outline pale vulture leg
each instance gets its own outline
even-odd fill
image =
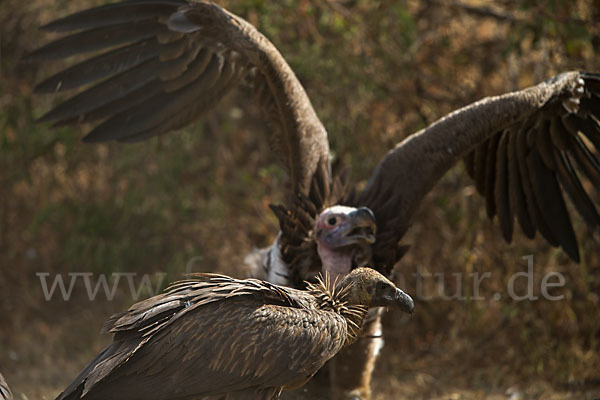
[[[363,330],[360,338],[352,345],[341,351],[330,363],[330,368],[333,397],[334,400],[371,400],[371,378],[375,364],[380,350],[383,345],[381,321],[382,308],[377,308],[369,310],[369,314],[363,325]]]

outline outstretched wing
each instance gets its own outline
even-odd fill
[[[49,23],[44,30],[69,33],[29,54],[30,60],[52,60],[83,54],[91,54],[88,58],[45,80],[37,86],[36,93],[49,93],[84,88],[79,92],[47,113],[40,120],[63,124],[91,123],[95,126],[83,140],[91,142],[113,140],[129,142],[138,141],[187,126],[209,110],[224,96],[243,81],[249,81],[257,91],[265,118],[273,134],[274,145],[291,178],[293,190],[308,196],[312,178],[320,162],[329,164],[329,151],[326,131],[317,117],[303,88],[289,66],[271,42],[246,21],[212,3],[177,0],[132,0],[86,10]]]
[[[372,175],[368,184],[354,202],[370,207],[375,213],[380,231],[374,254],[387,254],[394,249],[409,225],[411,218],[422,199],[445,173],[461,158],[465,158],[467,168],[479,191],[486,199],[488,216],[497,216],[505,239],[511,241],[515,215],[525,234],[531,238],[539,231],[546,240],[554,246],[560,246],[575,261],[580,260],[576,239],[562,193],[566,192],[579,213],[592,230],[600,225],[600,217],[579,176],[584,175],[597,188],[600,184],[600,76],[588,73],[568,72],[524,90],[484,99],[456,111],[402,141],[383,158]]]
[[[104,330],[115,333],[115,341],[90,363],[59,398],[69,399],[84,395],[91,399],[131,399],[198,398],[243,390],[259,390],[303,383],[344,345],[347,326],[339,315],[320,311],[310,306],[310,294],[255,280],[241,280],[215,275],[201,275],[196,279],[175,284],[166,293],[138,303],[125,312],[111,317],[105,325]]]

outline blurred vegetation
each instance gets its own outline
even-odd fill
[[[31,96],[33,83],[61,66],[20,62],[22,56],[49,39],[35,28],[57,17],[104,1],[3,0],[0,10],[0,300],[0,368],[19,398],[54,398],[109,338],[97,335],[104,319],[132,303],[127,285],[119,285],[115,299],[89,301],[82,284],[76,285],[68,303],[56,296],[46,303],[37,273],[63,274],[74,272],[150,274],[155,285],[160,283],[157,272],[166,272],[169,281],[190,269],[243,275],[243,256],[256,245],[269,245],[277,231],[277,222],[266,205],[280,200],[286,177],[276,165],[255,106],[245,91],[223,102],[217,113],[184,131],[134,145],[81,145],[82,130],[54,129],[34,122],[57,98]],[[491,2],[472,0],[378,1],[356,0],[232,0],[219,2],[256,25],[275,43],[302,81],[329,133],[334,155],[352,166],[354,180],[364,181],[381,156],[399,140],[454,109],[482,97],[520,88],[569,69],[599,70],[600,6],[592,0],[506,0]],[[413,247],[397,268],[409,293],[416,293],[415,272],[445,272],[449,294],[457,287],[451,272],[492,272],[480,289],[485,301],[445,301],[438,296],[418,304],[418,311],[410,321],[392,312],[386,316],[386,350],[377,368],[374,387],[379,398],[504,398],[513,391],[527,398],[591,398],[600,384],[600,239],[579,220],[575,221],[581,244],[582,264],[574,265],[560,251],[518,235],[511,245],[502,242],[498,227],[486,218],[483,205],[460,165],[453,169],[426,200],[405,242]],[[536,288],[545,273],[556,270],[566,277],[563,301],[492,301],[493,293],[504,293],[510,274],[527,269],[523,255],[535,255]]]

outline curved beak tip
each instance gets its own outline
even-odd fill
[[[376,226],[376,221],[374,213],[369,208],[365,207],[359,207],[354,213],[354,215],[355,219],[360,221],[365,225],[369,225]]]
[[[396,303],[402,311],[403,311],[412,315],[414,311],[414,302],[412,298],[407,294],[400,289],[396,289]]]
[[[358,238],[360,238],[370,244],[374,243],[376,239],[375,235],[377,228],[375,217],[372,211],[366,207],[361,207],[352,213],[352,218],[351,229],[348,235]]]

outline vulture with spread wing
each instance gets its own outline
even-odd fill
[[[272,246],[249,256],[255,275],[277,284],[301,287],[304,281],[320,271],[339,277],[360,266],[370,266],[387,275],[406,250],[399,244],[424,196],[453,165],[463,158],[479,192],[485,197],[489,217],[497,217],[504,238],[510,242],[517,223],[530,239],[538,232],[553,246],[560,246],[575,262],[579,260],[578,246],[564,197],[565,192],[576,210],[593,230],[599,226],[600,216],[582,181],[582,177],[600,186],[600,125],[600,75],[580,72],[567,72],[524,90],[486,98],[454,112],[400,142],[383,157],[363,190],[353,192],[345,175],[332,176],[327,134],[298,79],[275,46],[248,22],[214,4],[182,0],[132,0],[79,12],[48,24],[43,29],[66,34],[29,55],[30,60],[58,59],[91,52],[89,58],[41,82],[35,90],[39,93],[51,93],[84,88],[40,118],[58,125],[85,123],[93,125],[84,142],[116,141],[135,142],[184,127],[201,117],[224,96],[240,84],[252,85],[291,183],[286,204],[272,207],[280,222],[280,231]],[[341,363],[334,378],[334,392],[343,397],[369,398],[370,375],[379,344],[379,317],[375,314],[364,329],[369,335],[347,350],[348,356],[360,359]]]
[[[359,268],[352,271],[333,290],[331,283],[321,280],[316,284],[308,284],[308,291],[278,286],[255,279],[240,280],[217,274],[198,274],[192,279],[175,283],[163,294],[155,296],[136,304],[106,321],[103,331],[114,333],[114,341],[88,364],[57,400],[165,400],[211,398],[277,400],[282,390],[300,387],[310,379],[324,363],[345,346],[355,341],[369,306],[392,306],[412,314],[415,305],[411,298],[378,272],[369,268]]]

